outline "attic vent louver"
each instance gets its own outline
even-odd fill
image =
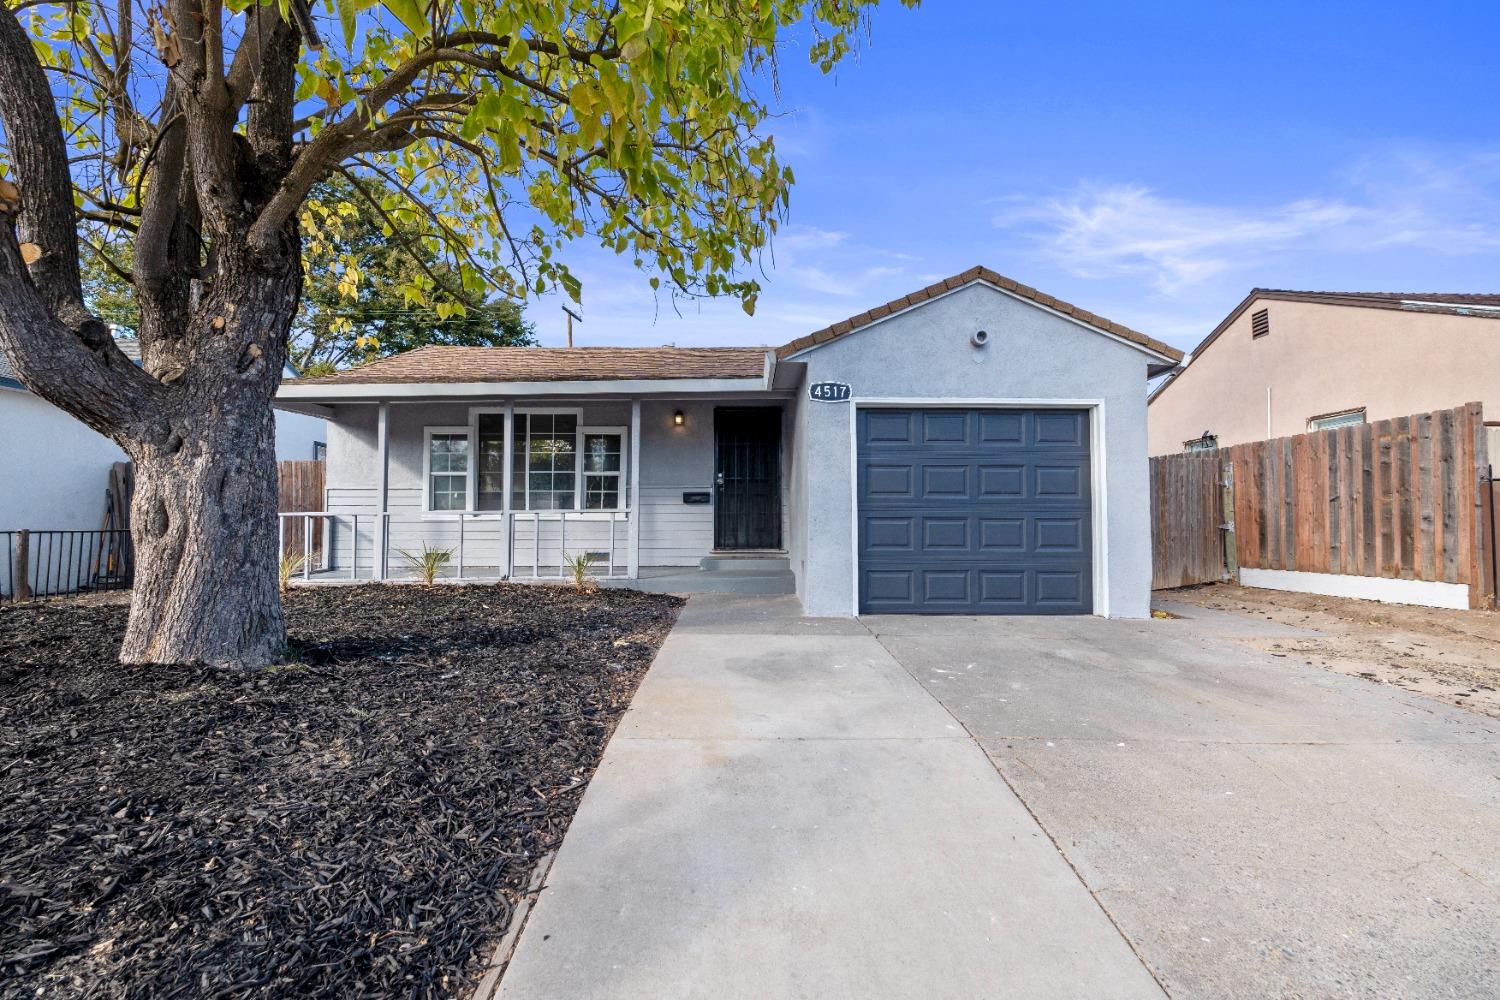
[[[1270,331],[1268,310],[1262,309],[1252,314],[1252,336],[1254,340],[1268,335]]]

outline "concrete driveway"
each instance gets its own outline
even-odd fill
[[[1179,620],[868,618],[862,621],[798,619],[791,598],[693,598],[653,667],[586,794],[501,986],[503,998],[758,998],[1495,997],[1500,982],[1500,723],[1408,694],[1251,651],[1229,640],[1244,629],[1285,628],[1218,611]]]

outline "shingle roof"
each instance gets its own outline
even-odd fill
[[[318,377],[287,380],[287,385],[340,384],[588,381],[632,379],[754,379],[764,374],[767,347],[703,348],[638,348],[592,347],[578,348],[429,346],[376,360],[343,372]]]
[[[985,267],[976,266],[958,274],[797,339],[777,349],[778,357],[783,358],[802,350],[838,338],[904,309],[976,281],[986,282],[1043,306],[1072,317],[1086,324],[1132,342],[1175,361],[1181,361],[1182,352],[1146,335],[1015,281]]]
[[[1332,299],[1353,300],[1358,304],[1375,305],[1386,303],[1435,306],[1441,305],[1461,308],[1465,306],[1487,306],[1500,307],[1500,293],[1389,292],[1344,292],[1257,288],[1252,291],[1252,295],[1291,297],[1312,300],[1325,300]]]

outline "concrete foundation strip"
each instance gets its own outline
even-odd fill
[[[493,1000],[497,992],[505,970],[514,952],[532,905],[543,887],[556,853],[552,851],[542,856],[536,865],[526,888],[519,899],[508,927],[491,956],[484,974],[470,1000]]]

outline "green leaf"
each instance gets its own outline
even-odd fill
[[[357,28],[357,19],[361,6],[356,0],[334,0],[343,33],[346,47],[352,48]]]
[[[430,34],[431,27],[427,18],[427,4],[422,0],[384,0],[384,6],[418,37],[425,38]]]

